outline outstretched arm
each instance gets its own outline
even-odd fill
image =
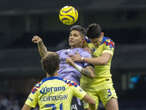
[[[42,40],[39,36],[35,35],[37,36],[33,36],[32,41],[32,42],[37,44],[39,53],[41,57],[43,57],[48,53],[47,49]]]
[[[108,62],[112,57],[113,56],[109,53],[106,52],[101,55],[101,56],[93,58],[82,58],[82,61],[85,62],[95,65],[106,65]]]
[[[91,58],[85,58],[80,56],[79,54],[71,55],[70,56],[73,61],[80,62],[86,62],[93,65],[106,65],[108,62],[112,57],[112,55],[110,53],[106,52],[101,55],[102,56]]]

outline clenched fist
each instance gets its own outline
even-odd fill
[[[42,40],[39,36],[35,35],[34,37],[33,35],[32,42],[34,43],[38,43],[42,42]]]

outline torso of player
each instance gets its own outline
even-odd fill
[[[65,49],[58,51],[57,52],[60,58],[60,68],[58,72],[58,73],[60,77],[75,81],[76,82],[79,84],[80,83],[81,73],[79,72],[73,67],[66,63],[66,59],[67,57],[68,59],[69,55],[74,55],[76,52],[80,54],[81,56],[86,57],[91,57],[91,56],[87,51],[82,48],[75,48],[71,49]],[[77,62],[75,63],[83,67],[87,65],[87,63],[77,63]]]
[[[53,80],[49,83],[47,80],[48,83],[45,84],[41,87],[39,96],[37,97],[39,97],[39,101],[38,103],[40,106],[40,110],[42,107],[42,110],[46,110],[47,108],[50,109],[56,108],[56,110],[62,110],[66,108],[69,108],[70,110],[70,106],[69,106],[71,103],[72,96],[72,92],[70,88],[69,89],[68,85],[61,81],[57,80]],[[46,85],[49,84],[49,86]]]
[[[74,96],[76,96],[81,99],[85,96],[86,92],[83,91],[75,82],[68,80],[57,77],[48,77],[50,78],[45,78],[39,83],[34,86],[31,93],[27,99],[26,104],[32,107],[35,107],[37,103],[39,106],[40,110],[70,110],[70,107],[73,95]]]
[[[98,84],[102,82],[107,79],[110,79],[111,77],[110,69],[111,67],[111,62],[112,58],[111,58],[106,65],[97,65],[95,66],[95,70],[96,78],[95,78],[91,80],[93,81],[89,81],[92,79],[90,79],[84,76],[83,77],[82,79],[87,81],[88,82],[92,82],[93,85],[93,83]],[[104,37],[102,43],[97,47],[95,47],[92,43],[88,43],[88,47],[91,49],[92,53],[92,57],[98,57],[102,55],[104,51],[111,53],[113,55],[114,50],[114,46],[111,46],[110,41],[111,43],[111,39]],[[85,83],[84,81],[83,83]]]

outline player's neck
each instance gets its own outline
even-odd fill
[[[77,46],[71,46],[72,50],[74,48],[81,48],[83,47],[79,45]]]
[[[58,73],[56,72],[52,75],[46,74],[46,77],[53,77],[58,76]]]

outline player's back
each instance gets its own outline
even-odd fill
[[[36,84],[36,86],[32,89],[32,93],[29,96],[26,102],[26,104],[31,105],[29,106],[35,107],[38,102],[40,109],[41,110],[70,110],[71,101],[73,96],[77,96],[82,99],[85,94],[85,92],[79,89],[77,84],[72,81],[63,79],[58,77],[50,77],[48,78],[43,79],[40,83]],[[76,92],[80,92],[79,94]]]

